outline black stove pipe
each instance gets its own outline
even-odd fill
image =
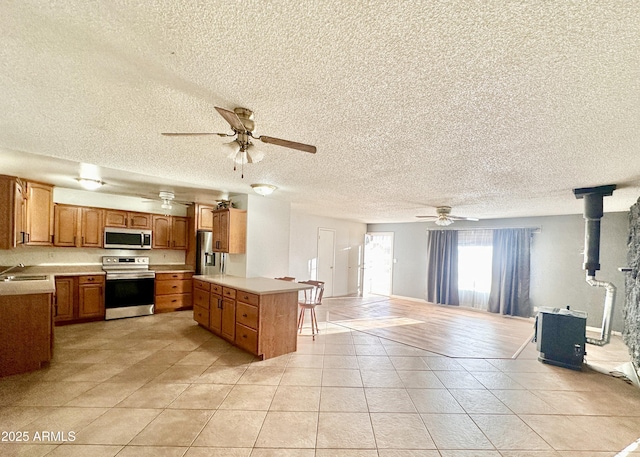
[[[603,216],[603,197],[612,195],[613,191],[616,189],[616,185],[603,186],[587,188],[579,188],[573,190],[574,194],[577,199],[584,199],[585,239],[584,260],[583,267],[587,272],[588,276],[594,277],[597,270],[600,270],[599,256],[600,250],[600,221]]]
[[[599,281],[595,279],[596,270],[600,270],[599,258],[600,248],[600,221],[603,216],[603,196],[611,196],[617,185],[606,185],[597,187],[573,189],[576,198],[584,200],[585,237],[584,260],[583,267],[587,272],[586,282],[593,287],[601,287],[606,289],[601,334],[599,339],[591,338],[586,338],[586,342],[601,346],[610,342],[611,327],[616,291],[616,287],[610,282]]]

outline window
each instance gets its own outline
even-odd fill
[[[458,234],[458,288],[460,305],[487,310],[491,286],[492,264],[492,249],[493,234],[491,230],[460,230]]]

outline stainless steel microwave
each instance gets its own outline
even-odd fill
[[[151,249],[152,245],[152,231],[150,230],[131,229],[107,227],[104,230],[104,248],[109,249]]]

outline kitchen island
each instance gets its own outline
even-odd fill
[[[10,281],[0,281],[0,377],[33,371],[40,368],[51,360],[53,353],[53,295],[55,288],[52,276],[44,275],[44,279],[40,280]]]
[[[267,278],[246,278],[227,275],[195,275],[193,279],[194,320],[203,327],[241,348],[263,359],[270,358],[297,351],[297,339],[298,291],[311,288],[310,285]]]

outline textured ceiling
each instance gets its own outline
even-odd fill
[[[55,184],[74,187],[79,163],[94,164],[115,182],[128,182],[128,186],[106,185],[103,191],[155,192],[162,187],[181,190],[188,199],[189,189],[211,189],[214,195],[250,191],[249,184],[263,182],[279,186],[272,198],[291,201],[292,207],[316,214],[368,222],[413,221],[418,214],[435,214],[435,206],[450,205],[456,215],[490,218],[580,213],[583,204],[572,196],[571,188],[618,184],[620,189],[605,199],[605,211],[624,211],[640,196],[640,2],[602,0],[598,2],[548,1],[517,2],[493,1],[257,1],[62,1],[4,0],[0,4],[0,173],[11,171],[33,179],[58,170]],[[243,180],[218,137],[164,137],[159,132],[222,132],[230,130],[213,106],[251,108],[255,113],[256,133],[312,144],[319,148],[316,155],[258,143],[267,155],[262,162],[245,166]]]

